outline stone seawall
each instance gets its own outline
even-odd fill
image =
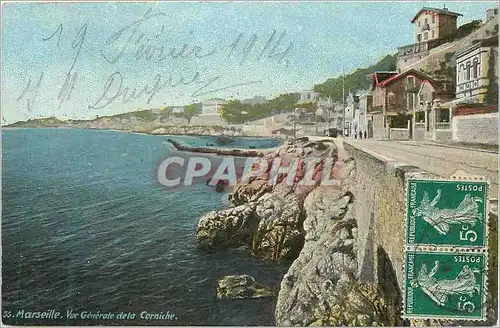
[[[437,176],[425,172],[417,167],[396,162],[390,159],[348,143],[344,141],[344,148],[354,159],[356,169],[355,188],[354,193],[355,199],[355,215],[358,221],[358,274],[361,281],[372,282],[383,284],[388,283],[387,268],[391,267],[397,281],[397,287],[400,291],[402,285],[404,236],[405,200],[406,181],[410,178],[437,178]]]
[[[337,177],[341,182],[340,186],[330,187],[320,186],[309,194],[304,203],[306,217],[303,223],[305,242],[299,255],[283,278],[278,296],[275,315],[277,326],[308,326],[312,325],[341,326],[403,326],[411,323],[400,318],[402,309],[405,221],[405,196],[406,184],[410,178],[440,178],[417,167],[398,162],[378,154],[352,141],[335,139],[339,150],[339,163]],[[492,325],[497,319],[497,289],[497,217],[491,213],[490,220],[489,282],[487,295],[489,312],[487,322],[466,323],[468,325]],[[464,322],[456,321],[430,320],[428,321],[414,321],[413,324],[421,326],[464,325]]]
[[[424,171],[417,167],[398,162],[346,141],[343,148],[354,158],[356,171],[354,189],[354,215],[357,221],[358,235],[357,241],[358,245],[357,259],[358,263],[358,279],[362,282],[375,284],[388,298],[400,300],[403,284],[403,269],[404,261],[403,257],[405,229],[405,192],[408,179],[413,178],[440,178],[435,175]],[[489,264],[488,309],[489,307],[488,322],[495,322],[498,315],[497,310],[497,281],[498,269],[497,254],[498,244],[497,223],[498,217],[496,213],[490,212],[489,243],[490,247]]]

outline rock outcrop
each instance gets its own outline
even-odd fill
[[[356,254],[357,226],[353,205],[354,199],[350,178],[353,174],[352,159],[346,159],[340,173],[346,180],[339,186],[321,186],[315,189],[307,196],[304,205],[307,216],[303,225],[305,233],[305,244],[299,256],[293,263],[282,281],[276,308],[276,324],[280,326],[302,326],[317,325],[338,326],[399,325],[399,314],[395,307],[394,300],[388,299],[373,285],[359,282],[356,276],[357,268]]]
[[[236,206],[252,202],[254,202],[268,192],[272,191],[273,186],[269,184],[267,179],[255,179],[246,184],[241,184],[234,187],[232,191],[228,196],[229,201]]]
[[[271,289],[259,283],[252,277],[248,275],[234,275],[230,276],[226,276],[218,281],[217,292],[217,299],[247,299],[271,297],[275,296]]]
[[[257,176],[252,178],[249,183],[235,186],[228,196],[230,202],[236,207],[221,211],[215,211],[207,214],[200,219],[196,235],[197,244],[202,248],[222,248],[246,246],[250,254],[265,261],[272,261],[277,262],[290,261],[296,258],[303,246],[305,233],[303,229],[303,223],[305,216],[303,205],[304,200],[309,192],[317,187],[322,177],[321,173],[325,159],[329,158],[334,162],[337,158],[336,147],[332,142],[325,150],[325,145],[303,139],[295,143],[288,143],[264,155],[264,159],[268,162],[267,169]],[[276,181],[270,183],[271,170],[275,161],[279,161],[281,167],[291,166],[291,162],[297,162],[297,173],[294,179],[289,179],[284,175],[277,176]],[[306,157],[318,159],[313,165],[306,164]],[[310,183],[302,183],[306,177]]]
[[[281,261],[292,260],[296,258],[302,248],[305,235],[302,228],[304,218],[302,206],[295,194],[291,193],[287,194],[286,193],[268,193],[261,197],[256,208],[256,216],[258,217],[259,223],[253,239],[252,254],[260,259],[274,261]]]
[[[206,214],[199,220],[196,235],[196,240],[199,247],[206,249],[222,249],[231,247],[236,248],[243,246],[246,247],[251,247],[253,240],[253,236],[258,224],[258,219],[255,213],[255,208],[256,204],[250,204],[219,211],[214,211]]]

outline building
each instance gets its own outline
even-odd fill
[[[317,115],[322,117],[324,121],[328,122],[329,118],[332,115],[330,114],[333,110],[334,105],[333,101],[330,97],[326,98],[322,97],[317,99]]]
[[[365,90],[359,93],[359,111],[358,118],[359,126],[362,132],[366,132],[368,137],[373,137],[373,123],[370,116],[367,113],[372,112],[373,98],[370,90]]]
[[[344,104],[341,102],[332,102],[332,108],[329,113],[329,123],[330,127],[334,127],[338,129],[342,130],[343,122],[343,114]]]
[[[169,108],[167,109],[169,109],[171,113],[183,113],[184,111],[185,106],[169,106]]]
[[[320,94],[312,90],[306,90],[299,93],[299,99],[297,103],[300,104],[317,102],[320,97]]]
[[[498,36],[494,36],[477,42],[470,47],[462,51],[455,54],[456,62],[456,88],[455,92],[458,102],[466,101],[470,103],[482,103],[497,104],[498,100]]]
[[[408,127],[408,123],[415,108],[417,103],[417,96],[422,84],[425,80],[434,81],[431,77],[418,70],[412,69],[400,73],[392,72],[376,72],[368,76],[372,81],[372,87],[371,89],[373,97],[371,111],[368,111],[369,118],[373,123],[373,134],[375,138],[384,139],[389,138],[391,128],[399,129]]]
[[[453,97],[453,92],[448,83],[444,81],[428,80],[424,80],[421,85],[417,94],[417,100],[412,110],[412,139],[417,140],[432,140],[437,141],[451,138],[451,133],[450,128],[452,116],[452,106],[441,105],[450,101]]]
[[[415,24],[415,42],[418,43],[438,39],[442,39],[452,37],[455,35],[457,28],[457,20],[458,16],[462,16],[461,14],[449,11],[446,7],[442,9],[427,7],[423,7],[414,17],[411,21],[411,23]]]
[[[367,108],[367,117],[366,115],[367,122],[371,123],[368,133],[371,137],[385,135],[384,119],[383,104],[381,103],[380,94],[377,98],[379,103],[376,107],[373,100],[375,99],[374,92],[377,90],[377,92],[382,92],[376,88],[384,81],[398,74],[398,72],[388,71],[379,71],[368,75],[367,78],[372,81],[372,85],[370,89],[370,92],[372,96],[372,104],[371,108]]]
[[[359,107],[359,97],[355,90],[349,92],[346,99],[345,114],[343,116],[345,120],[344,129],[346,136],[354,136],[354,133],[357,132],[357,126],[354,126],[354,122],[355,114]]]
[[[367,130],[366,121],[366,108],[361,109],[361,97],[365,95],[367,93],[369,93],[369,90],[360,90],[355,93],[355,97],[357,98],[357,103],[355,107],[354,106],[353,123],[352,122],[353,129],[353,133],[356,133],[356,136],[359,137],[359,133],[360,131],[363,135]]]
[[[224,104],[228,102],[222,99],[208,99],[210,100],[205,100],[202,104],[201,116],[212,115],[219,115],[219,110],[222,106]]]
[[[487,22],[497,17],[498,13],[498,8],[491,8],[486,11],[486,22]]]
[[[423,7],[413,18],[410,22],[414,24],[415,32],[414,43],[398,48],[398,53],[397,68],[402,70],[406,67],[427,56],[430,50],[446,42],[450,41],[455,37],[457,30],[457,18],[462,15],[458,13],[450,11],[445,7],[441,9],[429,7]]]

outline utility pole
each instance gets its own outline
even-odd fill
[[[297,108],[295,108],[294,110],[294,114],[293,118],[294,116],[293,125],[293,131],[294,141],[296,141],[296,130],[297,114]]]
[[[318,134],[318,115],[317,110],[319,109],[315,109],[315,114],[316,120],[315,129],[316,127],[315,131],[316,137]],[[313,108],[319,107],[317,106],[313,106]]]
[[[346,127],[345,118],[345,110],[346,112],[345,105],[345,76],[344,69],[342,66],[342,102],[343,112],[342,131],[342,135],[344,138],[345,134]]]

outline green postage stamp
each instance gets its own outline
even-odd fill
[[[485,295],[487,258],[487,253],[455,253],[433,252],[407,252],[405,258],[405,288],[404,317],[409,318],[434,318],[482,320],[486,317]]]
[[[405,253],[403,317],[411,319],[427,319],[431,318],[469,320],[486,320],[485,292],[486,288],[487,257],[488,182],[479,178],[478,179],[426,180],[409,179],[406,193],[406,242]]]
[[[407,185],[406,236],[406,244],[410,246],[427,245],[468,247],[474,246],[479,247],[486,247],[488,185],[487,181],[441,180],[409,180]]]

